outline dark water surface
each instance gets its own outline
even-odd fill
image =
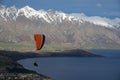
[[[94,57],[95,58],[91,57],[54,57],[42,58],[38,58],[26,59],[18,61],[21,64],[26,68],[32,70],[34,70],[45,75],[52,77],[57,80],[120,80],[120,50],[89,50],[97,54],[101,54],[105,56],[107,56],[102,58]],[[35,67],[33,64],[36,60],[38,64],[38,67]]]

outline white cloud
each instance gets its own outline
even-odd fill
[[[102,7],[102,4],[101,3],[97,3],[96,6],[98,7]]]

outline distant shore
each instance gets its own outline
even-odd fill
[[[38,56],[40,57],[102,57],[104,56],[93,53],[80,49],[75,49],[71,50],[60,51],[50,52],[43,52],[43,53]]]

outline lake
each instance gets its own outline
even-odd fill
[[[107,57],[101,57],[103,58],[97,57],[53,57],[35,58],[19,60],[18,62],[23,65],[26,69],[33,70],[39,73],[41,73],[45,75],[49,76],[57,80],[120,80],[120,50],[88,50],[90,51],[97,54],[101,54]],[[36,61],[38,65],[38,67],[36,67],[32,64]]]

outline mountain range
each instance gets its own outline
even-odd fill
[[[95,16],[89,17],[82,13],[80,14],[67,14],[63,12],[59,11],[50,10],[44,11],[46,10],[36,10],[28,6],[26,6],[20,9],[17,9],[15,6],[11,7],[6,7],[2,5],[0,5],[0,42],[18,43],[25,42],[31,42],[34,40],[33,36],[36,32],[37,33],[45,34],[46,38],[46,43],[44,44],[48,45],[61,46],[61,47],[66,46],[79,48],[92,49],[98,48],[101,49],[120,49],[120,18],[110,19],[104,17]]]

